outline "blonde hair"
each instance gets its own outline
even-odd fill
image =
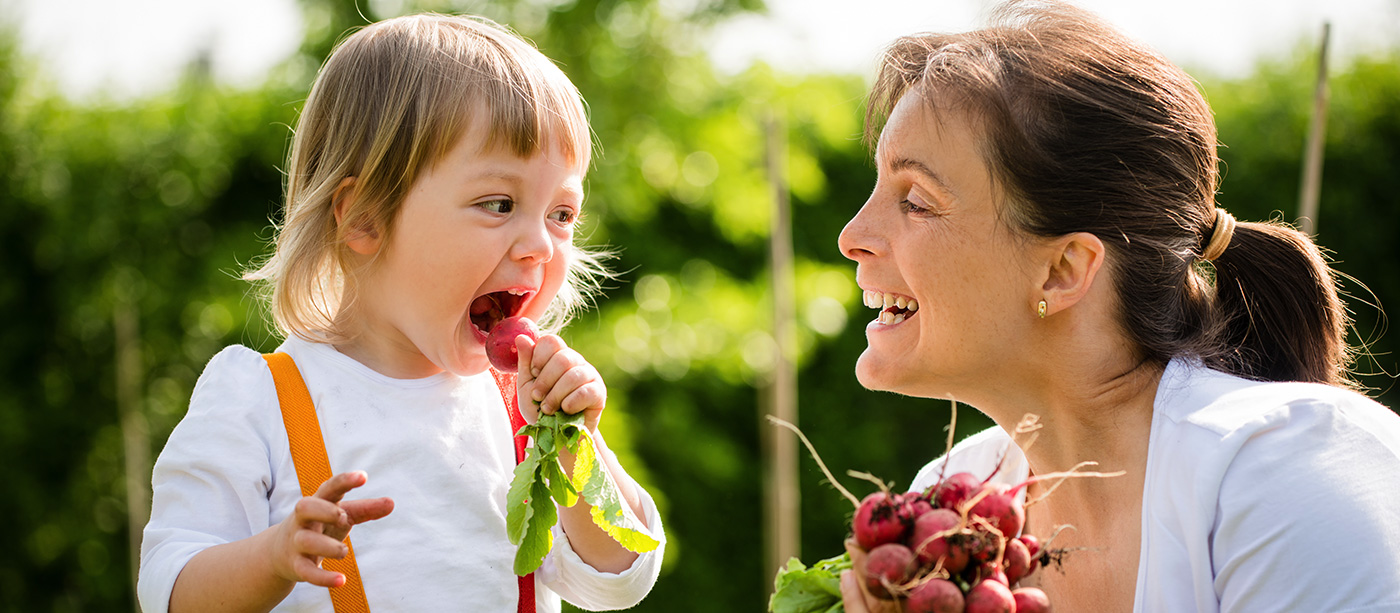
[[[592,142],[584,105],[578,90],[554,64],[529,43],[500,25],[483,18],[425,14],[386,20],[361,29],[338,44],[317,77],[297,124],[288,165],[283,223],[277,230],[274,252],[260,266],[243,274],[245,280],[258,281],[279,331],[317,342],[340,342],[354,335],[336,324],[353,305],[354,277],[344,240],[352,229],[374,228],[390,241],[396,213],[418,174],[442,159],[478,114],[488,127],[485,149],[499,147],[526,158],[552,145],[564,153],[568,162],[586,170],[590,162]],[[582,306],[607,274],[599,261],[603,255],[573,246],[573,259],[564,283],[540,325],[556,331]],[[347,206],[341,223],[337,223],[333,202],[338,188],[347,177],[354,177],[356,197]]]

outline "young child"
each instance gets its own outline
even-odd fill
[[[175,429],[154,468],[152,517],[144,532],[138,593],[146,613],[237,610],[333,611],[330,593],[348,578],[319,564],[352,553],[342,540],[349,533],[367,604],[380,611],[560,611],[560,596],[585,609],[621,609],[640,602],[656,580],[665,544],[653,500],[623,470],[595,432],[607,395],[599,373],[555,334],[520,339],[519,399],[526,421],[553,411],[582,412],[629,510],[663,546],[640,555],[629,552],[592,524],[586,503],[560,509],[552,549],[531,580],[519,581],[511,569],[516,550],[506,536],[506,498],[516,460],[512,424],[483,349],[487,331],[505,316],[526,316],[555,331],[601,272],[594,256],[572,245],[592,145],[582,100],[569,79],[532,46],[488,20],[420,14],[370,25],[342,42],[320,72],[298,124],[289,164],[285,218],[271,259],[247,277],[268,281],[275,320],[288,339],[277,351],[291,355],[310,393],[333,476],[303,498],[269,363],[245,346],[227,347],[210,361],[196,386],[187,416]]]

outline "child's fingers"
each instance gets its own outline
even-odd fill
[[[558,402],[577,385],[568,388],[561,394],[555,397],[555,402],[549,404],[548,410],[543,406],[547,398],[561,385],[560,378],[576,366],[589,364],[576,350],[565,347],[552,354],[548,360],[538,367],[531,396],[532,400],[542,404],[542,410],[547,413],[558,407]],[[535,361],[538,365],[540,361],[537,352]]]
[[[318,531],[304,530],[299,530],[292,536],[293,544],[297,552],[305,556],[340,559],[348,554],[348,546],[344,544],[342,540],[329,536]]]
[[[321,498],[311,497],[304,497],[295,504],[293,514],[297,525],[302,528],[311,528],[317,524],[335,525],[345,519],[345,513],[337,504]]]
[[[539,337],[533,350],[530,363],[531,369],[530,373],[537,381],[537,386],[541,384],[538,379],[545,374],[548,364],[556,359],[556,354],[568,350],[567,346],[559,336],[552,334],[548,334]],[[542,389],[547,392],[547,386]]]
[[[560,378],[559,382],[542,404],[552,408],[558,407],[568,414],[574,414],[588,409],[604,407],[606,398],[606,390],[600,374],[588,363],[572,368]]]
[[[312,559],[304,556],[298,556],[293,563],[293,571],[296,576],[297,580],[328,588],[343,586],[346,579],[342,574],[320,568]]]
[[[337,503],[350,491],[367,483],[368,477],[364,471],[353,471],[335,475],[323,483],[316,491],[315,497]]]
[[[577,389],[588,383],[595,373],[590,373],[591,367],[586,364],[571,366],[557,376],[553,376],[553,381],[540,402],[540,409],[542,413],[551,414],[560,407],[565,397]],[[553,370],[555,362],[551,362],[551,366],[546,369]]]
[[[515,338],[517,353],[517,394],[519,410],[526,423],[535,424],[538,419],[538,408],[535,402],[531,401],[531,395],[536,388],[536,384],[531,365],[535,354],[536,345],[534,341],[525,335],[520,335]]]
[[[343,501],[340,506],[346,512],[349,525],[355,525],[383,518],[392,512],[394,508],[394,501],[386,496],[380,498]]]

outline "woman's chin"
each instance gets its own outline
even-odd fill
[[[891,376],[895,371],[890,364],[886,364],[871,348],[867,347],[857,360],[855,367],[855,372],[858,382],[867,389],[878,391],[897,391],[895,382]]]

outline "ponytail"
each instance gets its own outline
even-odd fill
[[[1213,349],[1202,352],[1209,366],[1250,379],[1276,381],[1304,381],[1354,387],[1347,371],[1350,357],[1345,341],[1348,316],[1337,291],[1336,276],[1313,241],[1304,234],[1279,222],[1238,223],[1229,246],[1213,262],[1215,270],[1215,305],[1219,323]]]

